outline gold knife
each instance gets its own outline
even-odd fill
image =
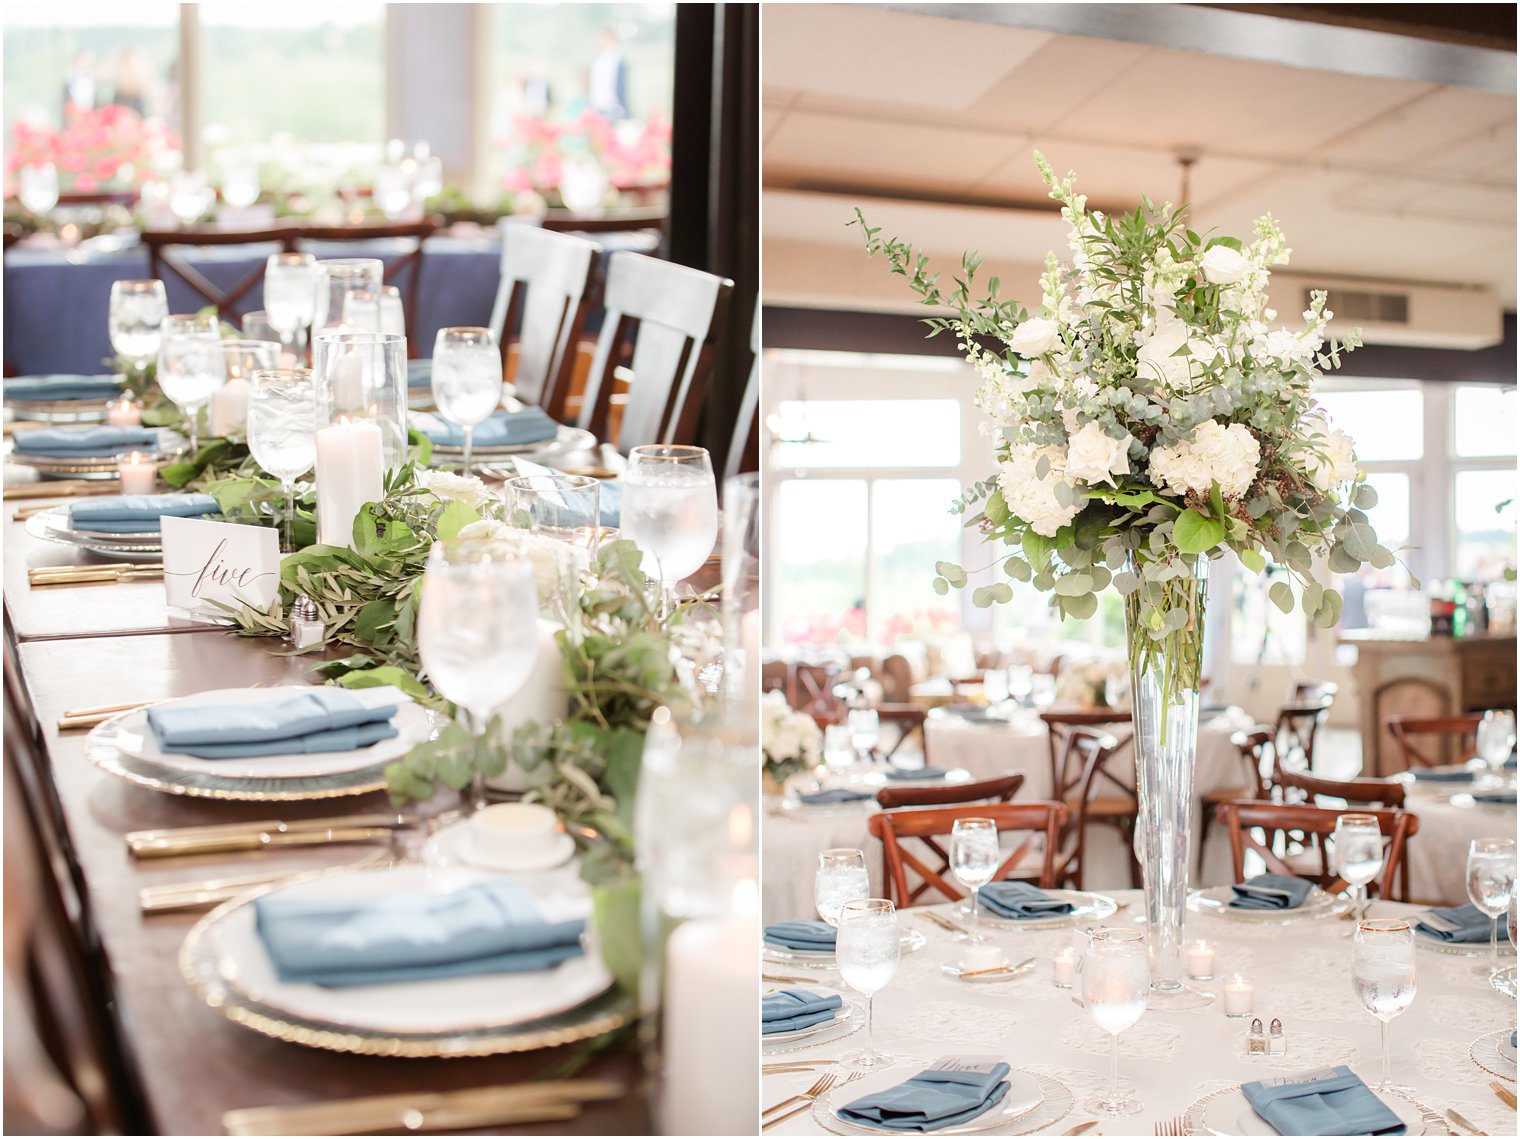
[[[1513,1109],[1517,1107],[1517,1100],[1515,1094],[1510,1090],[1498,1082],[1491,1082],[1489,1086],[1502,1101],[1509,1107]]]
[[[1064,1136],[1074,1136],[1083,1134],[1098,1125],[1098,1121],[1087,1121],[1073,1127],[1062,1133]]]
[[[280,883],[305,871],[282,871],[278,872],[230,876],[205,880],[146,887],[139,891],[139,904],[143,913],[160,913],[207,909],[258,887]],[[389,863],[390,859],[386,853],[379,853],[348,865],[347,869],[360,870]]]
[[[118,490],[114,481],[65,480],[43,481],[3,487],[3,499],[27,499],[69,497],[74,495],[113,492]]]
[[[1445,1114],[1448,1118],[1469,1133],[1478,1136],[1486,1136],[1488,1133],[1481,1130],[1454,1109],[1448,1109]]]
[[[45,589],[98,586],[102,585],[160,581],[164,578],[162,568],[152,568],[129,571],[111,571],[78,576],[45,578],[30,582],[32,589]]]
[[[175,841],[164,841],[133,852],[135,856],[156,858],[217,853],[238,853],[278,847],[316,846],[331,843],[360,843],[390,838],[394,831],[391,827],[350,827],[296,832],[263,831],[207,837],[190,837]]]
[[[140,856],[152,857],[152,848],[165,843],[194,838],[214,838],[265,833],[292,833],[362,827],[404,827],[416,825],[420,820],[420,816],[391,812],[292,820],[267,820],[155,829],[129,832],[125,837],[129,850]]]

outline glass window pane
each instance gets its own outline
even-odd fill
[[[961,463],[962,404],[958,400],[930,399],[922,400],[840,400],[783,401],[778,408],[776,464],[783,468],[895,467],[899,468],[956,467]]]
[[[1515,455],[1517,448],[1516,389],[1484,385],[1456,387],[1454,398],[1454,432],[1455,454],[1466,457]]]
[[[1384,619],[1391,609],[1404,603],[1403,593],[1410,584],[1409,573],[1400,561],[1383,570],[1365,566],[1355,574],[1336,577],[1335,587],[1341,591],[1343,599],[1341,627],[1347,629],[1367,628]],[[1366,512],[1382,544],[1401,557],[1400,548],[1408,544],[1411,532],[1411,476],[1401,472],[1369,473],[1367,481],[1378,494],[1378,504]],[[1389,590],[1400,595],[1391,601]]]
[[[1355,442],[1358,458],[1364,461],[1419,459],[1423,454],[1424,413],[1422,392],[1417,389],[1360,389],[1353,391],[1320,392],[1317,400],[1330,416],[1334,425],[1349,434]]]
[[[302,3],[291,0],[277,0],[256,5],[201,5],[203,119],[209,156],[222,146],[266,145],[282,133],[301,143],[382,145],[385,134],[385,4],[376,2]]]
[[[1457,544],[1452,564],[1457,577],[1468,581],[1493,581],[1501,579],[1504,570],[1516,565],[1516,499],[1520,484],[1516,469],[1458,471],[1454,480]]]
[[[779,566],[768,611],[777,615],[771,622],[772,640],[779,628],[780,640],[797,643],[831,643],[864,639],[867,541],[867,487],[863,480],[786,481],[780,484],[767,541],[775,541],[778,553],[771,564]]]
[[[961,562],[962,518],[949,513],[949,505],[962,491],[955,479],[896,479],[874,481],[872,499],[873,542],[872,557],[873,575],[869,611],[873,640],[887,645],[901,639],[916,639],[959,629],[959,594],[937,595],[932,588],[936,561]]]
[[[1300,586],[1286,575],[1260,576],[1237,564],[1237,577],[1232,596],[1234,607],[1231,623],[1231,658],[1236,665],[1299,665],[1303,663],[1306,643],[1306,619],[1299,608]],[[1269,584],[1276,580],[1288,580],[1294,592],[1295,608],[1289,613],[1284,613],[1268,599]]]

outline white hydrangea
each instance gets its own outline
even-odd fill
[[[1096,421],[1088,423],[1070,437],[1065,458],[1065,473],[1069,478],[1082,480],[1090,484],[1106,482],[1112,486],[1117,486],[1114,476],[1130,473],[1128,453],[1132,437],[1127,433],[1117,440],[1106,433]]]
[[[782,692],[772,691],[762,697],[761,720],[761,742],[763,751],[775,762],[781,763],[800,760],[807,766],[817,765],[821,757],[821,731],[812,716],[791,710]]]
[[[998,479],[1004,499],[1012,513],[1030,525],[1035,532],[1051,538],[1075,517],[1083,503],[1072,481],[1065,476],[1066,450],[1063,446],[1044,446],[1026,443],[1012,446],[1007,461],[1001,462]],[[1055,492],[1058,484],[1071,488],[1068,505],[1063,505]],[[1048,469],[1042,478],[1038,473],[1041,458],[1048,460]]]
[[[478,512],[495,505],[499,502],[495,494],[478,478],[437,470],[421,470],[416,475],[417,484],[440,499],[458,501]]]
[[[1304,469],[1315,486],[1325,491],[1354,480],[1359,472],[1353,440],[1345,432],[1332,428],[1323,412],[1314,412],[1304,418],[1301,425],[1306,445],[1303,455]]]
[[[589,567],[589,551],[570,543],[547,538],[493,519],[483,519],[463,526],[457,534],[458,539],[491,542],[518,556],[526,555],[531,560],[540,604],[546,606],[554,604],[562,592],[579,580]]]
[[[1151,452],[1149,468],[1152,481],[1158,486],[1180,496],[1191,491],[1206,495],[1217,481],[1224,499],[1238,498],[1246,492],[1255,478],[1260,459],[1260,445],[1248,429],[1240,424],[1225,425],[1211,419],[1196,426],[1183,441],[1174,447],[1157,447]]]

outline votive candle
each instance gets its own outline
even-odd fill
[[[1254,1005],[1254,987],[1248,979],[1241,975],[1236,974],[1228,979],[1223,989],[1223,1007],[1225,1015],[1230,1018],[1244,1018],[1252,1013]]]
[[[1074,985],[1077,959],[1075,951],[1069,946],[1064,948],[1053,959],[1054,971],[1053,976],[1055,986],[1059,988],[1070,988]]]
[[[239,377],[230,379],[212,395],[210,402],[210,432],[213,436],[224,437],[234,433],[242,433],[246,428],[249,398],[252,387],[246,379]]]
[[[128,495],[151,494],[155,491],[157,465],[141,452],[133,451],[126,455],[119,456],[117,462],[121,494]]]
[[[107,423],[112,426],[138,426],[141,422],[141,412],[135,401],[129,395],[107,402]]]
[[[1206,940],[1198,940],[1187,949],[1187,958],[1189,973],[1192,978],[1200,980],[1208,980],[1213,978],[1216,950]]]

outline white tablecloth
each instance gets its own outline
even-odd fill
[[[1409,844],[1410,876],[1410,898],[1422,902],[1455,905],[1467,902],[1465,867],[1468,847],[1472,839],[1483,837],[1515,838],[1517,813],[1515,806],[1477,804],[1468,806],[1453,805],[1450,799],[1468,789],[1455,789],[1451,786],[1414,783],[1404,807],[1419,818],[1419,830]]]
[[[1379,1024],[1361,1007],[1352,989],[1350,925],[1336,920],[1280,926],[1248,925],[1212,917],[1190,916],[1188,937],[1209,939],[1218,949],[1216,976],[1240,973],[1254,981],[1256,1016],[1282,1019],[1288,1048],[1285,1056],[1248,1056],[1243,1049],[1247,1022],[1225,1018],[1219,1002],[1199,1011],[1149,1012],[1121,1038],[1121,1079],[1138,1087],[1143,1113],[1102,1123],[1093,1135],[1150,1135],[1158,1122],[1179,1116],[1203,1094],[1247,1080],[1275,1077],[1345,1063],[1370,1083],[1380,1077]],[[875,998],[877,1047],[922,1061],[902,1068],[903,1079],[942,1055],[995,1053],[1014,1067],[1060,1079],[1076,1094],[1076,1108],[1040,1133],[1056,1134],[1097,1116],[1080,1105],[1107,1082],[1109,1040],[1073,1002],[1069,991],[1053,988],[1049,958],[1072,941],[1072,931],[990,931],[1013,961],[1042,957],[1033,972],[1009,982],[975,985],[945,976],[939,964],[958,955],[954,937],[908,911],[902,920],[928,937],[927,947],[902,959],[895,979]],[[1418,991],[1411,1008],[1391,1023],[1393,1078],[1412,1087],[1416,1098],[1437,1111],[1454,1108],[1490,1135],[1516,1135],[1516,1117],[1485,1086],[1496,1078],[1471,1062],[1468,1046],[1485,1033],[1514,1027],[1516,1006],[1473,972],[1473,960],[1421,950],[1418,959]],[[767,1061],[836,1059],[864,1046],[863,1031],[834,1042],[763,1058]],[[809,1087],[821,1070],[762,1077],[762,1107]],[[809,1111],[773,1129],[774,1134],[823,1134]],[[1417,907],[1373,902],[1372,916],[1414,913]],[[819,970],[819,988],[841,985],[837,973]],[[1115,894],[1122,901],[1138,899],[1138,891]]]

